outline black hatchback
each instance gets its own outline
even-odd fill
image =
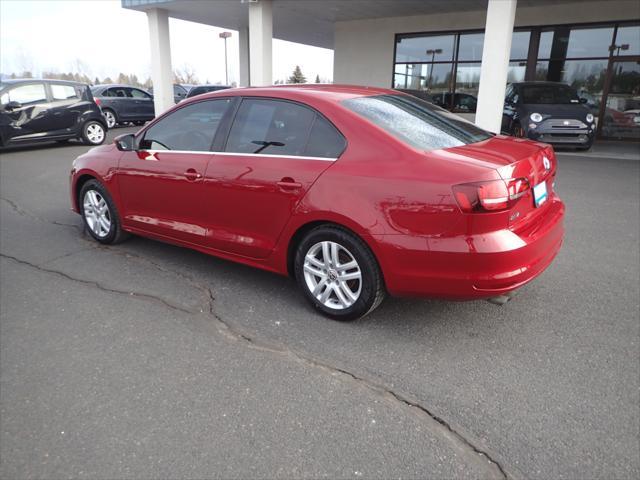
[[[89,145],[101,145],[106,137],[107,126],[99,107],[95,102],[88,85],[82,83],[58,80],[21,79],[11,80],[3,79],[0,83],[0,146],[9,146],[42,141],[65,141],[71,139],[79,139]]]
[[[594,116],[574,89],[566,84],[554,82],[521,82],[512,84],[507,87],[502,124],[502,131],[517,137],[526,137],[534,140],[556,145],[574,146],[583,149],[589,149],[593,142],[596,126]]]

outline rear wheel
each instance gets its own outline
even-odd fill
[[[298,283],[308,301],[325,315],[336,320],[346,321],[361,318],[377,308],[386,295],[381,271],[373,254],[365,243],[355,235],[341,228],[330,226],[321,226],[310,231],[298,245],[295,258],[295,275]]]
[[[79,202],[81,213],[86,229],[93,238],[99,242],[105,244],[113,244],[118,243],[124,240],[129,236],[121,227],[121,222],[116,208],[106,188],[97,180],[89,180],[83,186],[79,195]]]
[[[103,115],[107,124],[107,129],[111,129],[115,127],[117,122],[117,118],[115,114],[116,113],[109,109],[105,109],[104,111],[103,109]]]
[[[90,145],[100,145],[105,141],[106,135],[105,129],[103,125],[97,121],[94,120],[86,122],[84,126],[82,132],[82,139],[85,144]]]

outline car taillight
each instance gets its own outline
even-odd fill
[[[94,100],[96,104],[96,105],[101,106],[101,100],[97,98],[94,98]]]
[[[530,188],[527,178],[517,178],[506,180],[496,180],[463,184],[454,186],[453,189],[455,198],[462,211],[466,213],[472,213],[493,212],[507,209],[511,207],[514,202],[525,194]]]

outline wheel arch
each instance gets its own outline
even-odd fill
[[[89,173],[82,173],[76,180],[74,187],[74,198],[76,209],[79,213],[80,201],[79,196],[81,191],[83,187],[88,181],[92,180],[96,180],[100,181],[97,175]]]
[[[379,267],[384,282],[384,273],[380,259],[376,251],[377,249],[373,240],[370,236],[366,235],[362,229],[352,227],[346,224],[351,222],[342,222],[334,220],[324,219],[312,219],[298,226],[290,237],[287,243],[286,256],[286,272],[291,278],[295,277],[294,267],[295,259],[295,253],[298,246],[306,234],[312,230],[320,226],[327,226],[339,228],[353,235],[362,241],[371,252]]]

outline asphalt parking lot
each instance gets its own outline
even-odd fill
[[[557,188],[567,204],[566,243],[553,266],[503,308],[482,301],[465,303],[424,300],[389,299],[373,315],[353,323],[334,323],[312,312],[289,279],[209,257],[196,252],[136,237],[118,246],[100,247],[83,232],[80,217],[69,210],[68,173],[72,159],[88,148],[73,143],[0,152],[0,477],[5,478],[295,478],[577,478],[630,479],[640,477],[640,368],[639,277],[640,161],[607,159],[561,154]],[[116,129],[109,137],[133,129]]]

